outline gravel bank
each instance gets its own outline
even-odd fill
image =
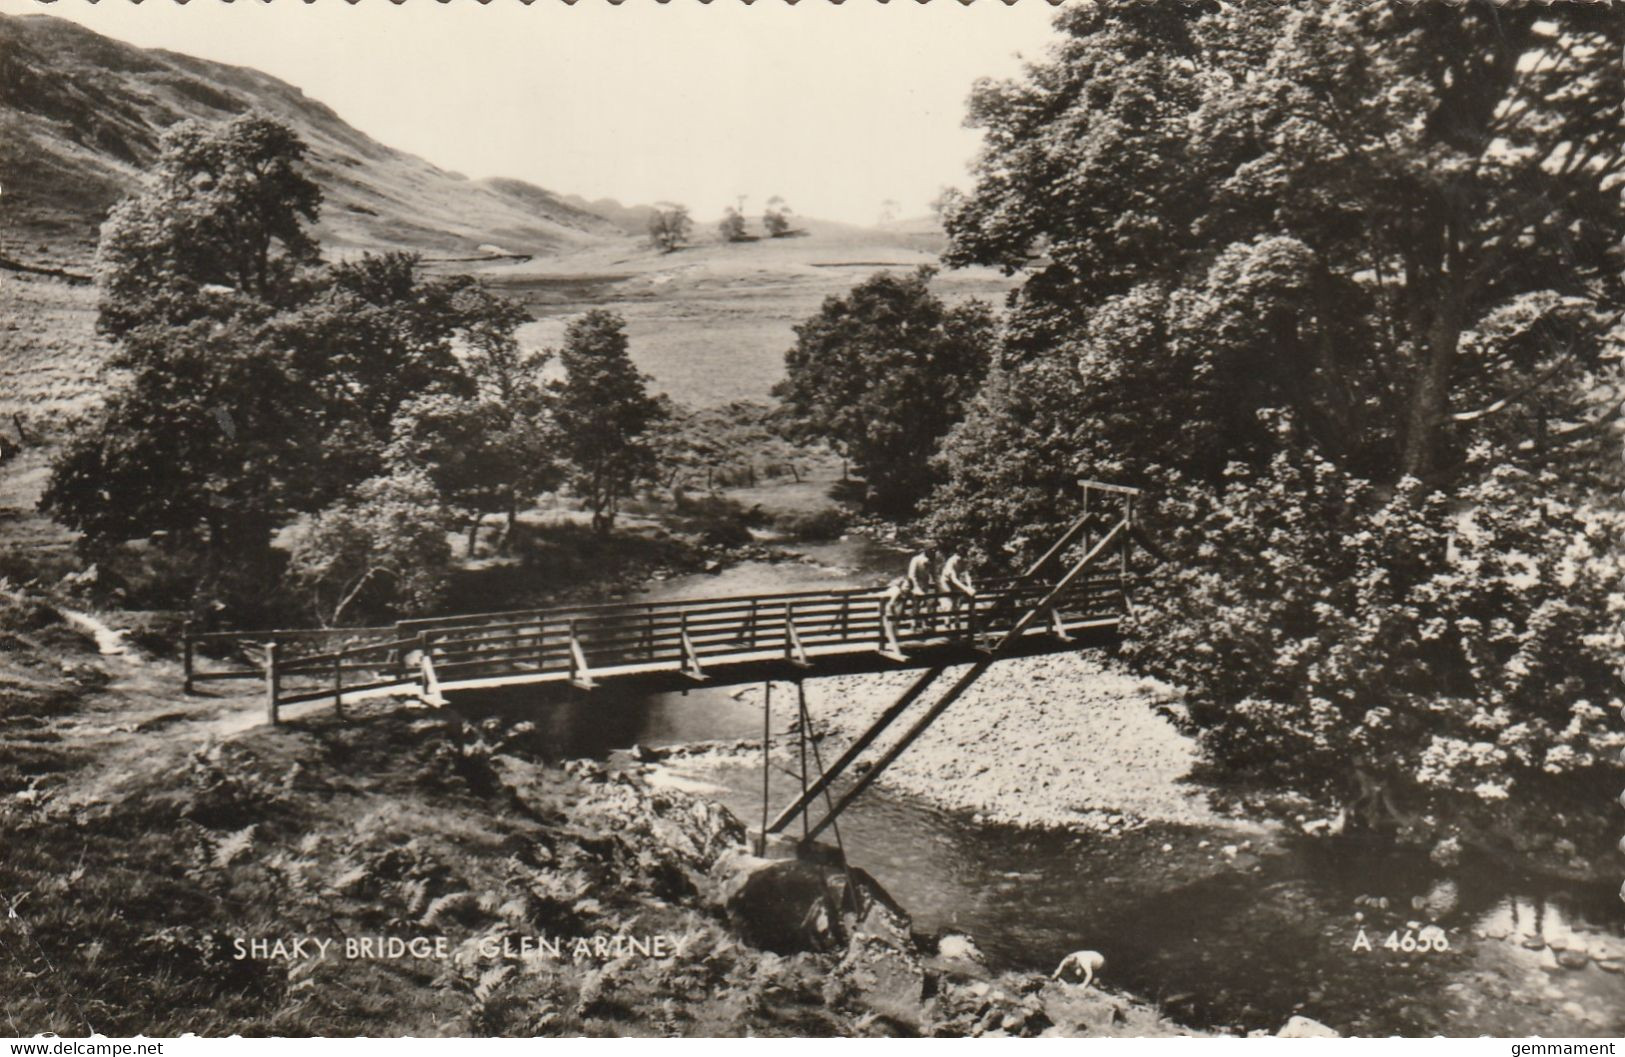
[[[892,788],[929,799],[945,807],[977,813],[990,821],[1037,827],[1121,828],[1152,820],[1214,825],[1227,821],[1215,815],[1200,789],[1184,782],[1197,758],[1196,746],[1155,709],[1178,698],[1165,684],[1131,675],[1109,660],[1079,653],[1002,661],[994,666],[890,767],[882,781]],[[816,727],[829,730],[831,742],[840,747],[857,737],[916,677],[912,671],[808,681],[808,704]],[[927,706],[917,703],[863,757],[875,760]],[[962,669],[950,669],[927,695],[932,701]]]

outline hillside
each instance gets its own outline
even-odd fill
[[[564,201],[570,205],[606,219],[626,234],[642,237],[647,233],[649,219],[656,209],[651,205],[624,205],[614,198],[602,198],[590,200],[579,194],[564,195]]]
[[[870,228],[796,216],[794,237],[727,243],[718,240],[715,218],[697,220],[691,245],[671,254],[654,251],[643,237],[649,206],[561,195],[515,179],[472,180],[376,142],[294,86],[258,71],[125,44],[48,15],[0,16],[0,262],[86,273],[105,211],[129,190],[155,157],[162,129],[185,118],[222,121],[251,107],[289,123],[310,146],[309,169],[326,194],[316,237],[332,257],[386,249],[416,249],[444,270],[472,270],[529,306],[538,318],[520,336],[531,347],[556,346],[570,317],[595,307],[609,307],[626,317],[635,360],[654,377],[654,387],[686,403],[709,405],[768,398],[799,321],[876,270],[934,264],[945,239],[931,218]],[[0,324],[0,429],[17,413],[47,430],[93,401],[108,346],[94,331],[95,289],[45,276],[1,271],[8,311]],[[945,297],[1000,300],[1014,282],[990,269],[946,270],[935,283]],[[489,246],[533,259],[487,260]],[[755,215],[747,221],[752,236],[765,235]]]
[[[122,43],[49,15],[0,17],[0,254],[29,264],[83,265],[90,257],[105,211],[129,190],[139,171],[153,161],[163,129],[188,117],[216,122],[254,108],[289,123],[311,147],[310,169],[326,195],[317,235],[331,252],[401,248],[432,255],[467,256],[486,243],[517,253],[551,253],[623,238],[616,225],[543,189],[517,180],[472,180],[376,142],[294,86],[254,70]]]

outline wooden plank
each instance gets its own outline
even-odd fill
[[[1082,487],[1093,490],[1132,496],[1138,496],[1143,494],[1143,489],[1135,487],[1109,483],[1088,479],[1079,479],[1077,483]]]

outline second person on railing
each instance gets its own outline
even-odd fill
[[[944,601],[949,617],[948,623],[950,632],[961,632],[965,630],[964,610],[974,606],[976,593],[967,564],[962,554],[962,548],[955,540],[944,547],[945,554],[939,568],[937,586],[940,594],[946,596]]]

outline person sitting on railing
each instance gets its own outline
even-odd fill
[[[929,611],[926,603],[935,590],[933,571],[936,555],[935,545],[928,544],[910,559],[907,569],[909,603],[908,607],[912,614],[912,622],[917,631],[927,623],[934,624],[934,614]]]
[[[962,630],[962,610],[974,604],[976,593],[967,565],[961,553],[962,548],[956,543],[950,543],[946,548],[946,554],[938,573],[938,590],[943,596],[949,616],[949,627],[953,630]]]

